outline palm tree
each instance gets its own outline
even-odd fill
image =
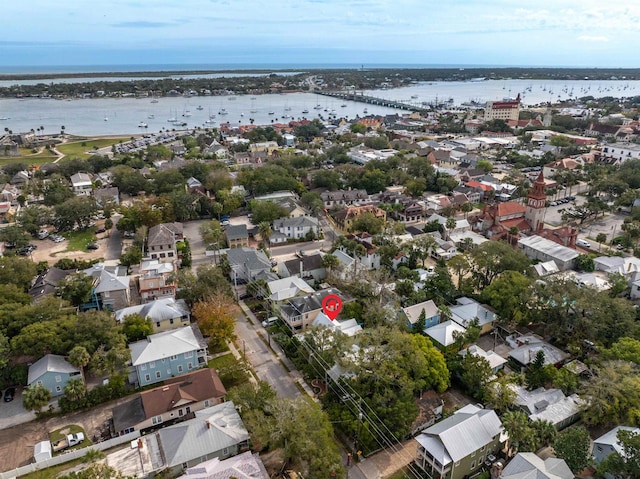
[[[71,349],[68,359],[70,363],[81,371],[82,380],[84,381],[84,367],[88,364],[90,360],[90,356],[86,349],[82,346],[78,345]]]
[[[270,238],[273,232],[271,226],[268,222],[264,221],[258,224],[258,231],[262,239],[265,244],[265,247],[269,248],[270,244]]]
[[[75,402],[81,399],[86,393],[86,388],[84,383],[82,379],[77,378],[75,379],[70,379],[64,388],[64,394],[70,401]]]
[[[505,430],[509,436],[508,456],[517,452],[519,447],[522,446],[531,439],[531,435],[533,431],[529,424],[528,418],[526,414],[520,411],[507,411],[502,417],[502,422]]]
[[[336,255],[331,254],[327,254],[322,257],[322,258],[321,262],[322,266],[328,270],[328,277],[331,277],[332,271],[334,268],[338,267],[340,263]]]
[[[25,388],[22,395],[24,407],[29,410],[40,412],[45,405],[47,405],[52,396],[50,392],[43,384],[37,383]]]

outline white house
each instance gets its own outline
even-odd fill
[[[290,239],[298,240],[307,238],[309,234],[317,238],[320,234],[321,230],[319,222],[316,218],[307,216],[301,216],[299,217],[278,219],[273,222],[273,232],[279,234],[274,234],[269,241],[272,243],[283,243]]]
[[[76,195],[81,196],[90,196],[92,189],[92,184],[91,177],[86,173],[76,173],[70,177],[71,182],[73,191]]]

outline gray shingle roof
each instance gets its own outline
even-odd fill
[[[225,232],[228,240],[245,239],[249,237],[247,227],[244,223],[239,225],[228,225]]]

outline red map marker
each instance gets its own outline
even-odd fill
[[[330,294],[325,297],[322,302],[322,309],[324,314],[332,321],[338,316],[342,308],[342,301],[340,297],[334,294]]]

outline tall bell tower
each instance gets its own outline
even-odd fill
[[[525,214],[525,218],[531,226],[533,232],[542,230],[544,226],[544,218],[546,210],[546,202],[547,196],[545,192],[545,184],[542,170],[534,183],[533,187],[528,196],[528,202]]]

